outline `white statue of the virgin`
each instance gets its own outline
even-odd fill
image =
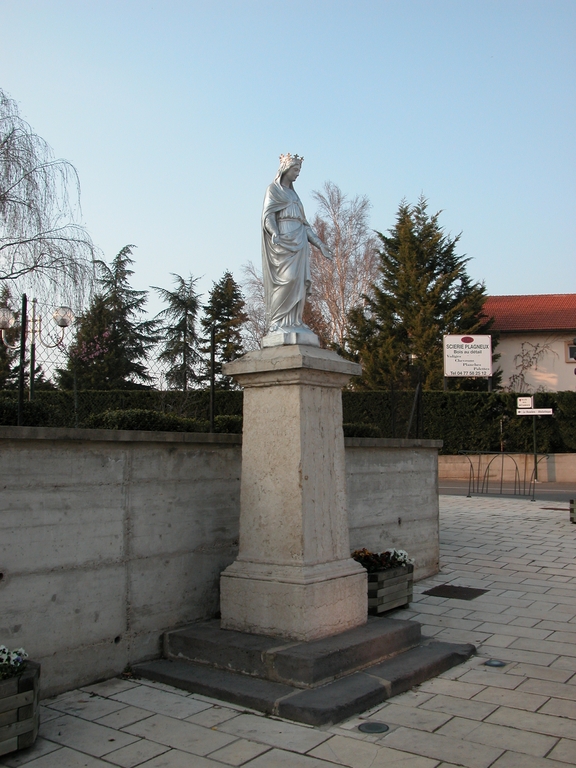
[[[293,187],[293,183],[299,175],[303,159],[297,155],[280,155],[280,166],[273,182],[266,190],[262,216],[262,251],[267,333],[262,342],[263,347],[297,343],[319,346],[318,338],[302,321],[306,298],[310,291],[310,243],[317,247],[326,258],[332,259],[332,255],[307,222],[301,201]]]

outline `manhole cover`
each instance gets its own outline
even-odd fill
[[[358,730],[364,733],[381,733],[385,732],[389,730],[389,726],[384,723],[380,722],[372,721],[368,721],[363,723],[358,726]]]
[[[487,592],[487,590],[444,584],[446,585],[440,585],[425,591],[423,594],[438,597],[453,599],[468,600],[472,600]]]

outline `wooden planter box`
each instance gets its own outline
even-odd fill
[[[368,574],[368,614],[373,615],[378,615],[398,607],[407,605],[411,601],[413,594],[413,575],[414,567],[411,563],[407,565]]]
[[[23,673],[15,677],[0,681],[0,756],[19,749],[30,747],[37,738],[39,723],[39,709],[38,704],[39,690],[40,664],[29,660]]]

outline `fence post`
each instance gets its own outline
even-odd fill
[[[536,417],[537,416],[533,415],[533,442],[534,464],[534,481],[538,483],[538,468],[537,451],[536,428]]]
[[[214,433],[215,389],[215,326],[214,322],[211,326],[210,340],[211,338],[210,349],[210,411],[209,415],[210,423],[210,433]]]
[[[414,417],[416,411],[419,406],[419,401],[421,386],[420,380],[417,385],[416,389],[409,419],[408,427],[406,433],[406,439],[409,438],[412,425]],[[418,436],[418,414],[417,416],[417,438]]]
[[[20,344],[19,367],[18,401],[17,425],[22,427],[23,419],[24,390],[25,376],[24,366],[25,364],[25,353],[27,317],[27,297],[25,293],[22,295],[21,326]]]
[[[31,402],[34,398],[35,369],[36,351],[36,311],[37,299],[33,297],[32,304],[32,314],[31,333],[30,356],[30,369],[29,392],[28,398]]]

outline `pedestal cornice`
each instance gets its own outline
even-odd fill
[[[223,366],[224,373],[235,377],[242,386],[271,386],[276,382],[280,384],[293,383],[309,383],[314,385],[320,383],[319,375],[326,373],[337,374],[333,377],[323,377],[324,385],[342,387],[350,378],[361,374],[361,366],[351,361],[346,360],[333,351],[304,345],[291,345],[289,346],[273,347],[251,352],[236,360]]]

